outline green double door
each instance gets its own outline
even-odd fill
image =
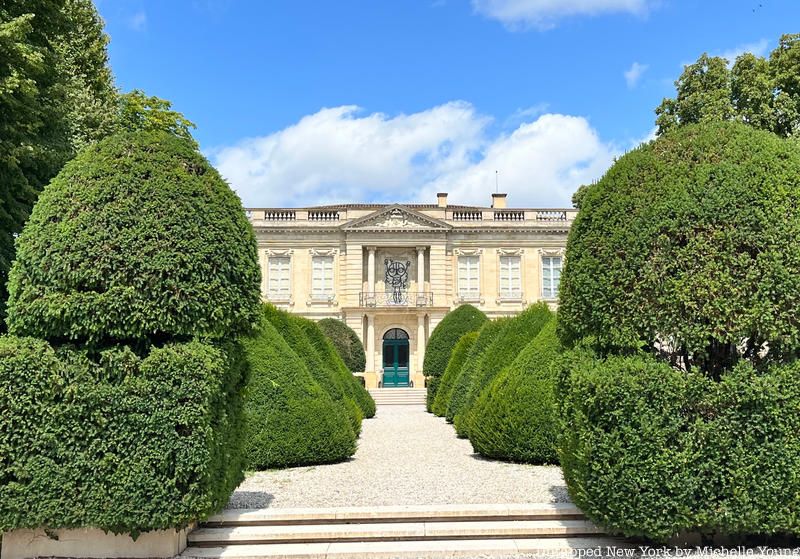
[[[407,334],[404,331],[397,329],[393,329],[384,336],[383,345],[383,387],[405,387],[409,386],[409,342]]]

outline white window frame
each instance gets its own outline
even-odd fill
[[[542,298],[548,300],[554,300],[558,299],[559,293],[561,274],[563,267],[563,255],[543,255],[541,259],[541,290]],[[544,284],[547,280],[549,285]]]
[[[267,257],[267,299],[271,301],[284,302],[291,300],[291,257],[287,255],[272,255]]]
[[[480,268],[481,266],[480,255],[459,255],[457,264],[458,266],[458,296],[463,301],[480,301]]]
[[[499,257],[499,262],[498,266],[499,272],[498,293],[501,300],[521,300],[523,296],[522,289],[522,255],[502,254]]]
[[[335,255],[312,255],[311,292],[311,297],[312,301],[332,301],[335,297]]]

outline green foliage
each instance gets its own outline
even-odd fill
[[[363,413],[347,394],[342,379],[332,363],[323,359],[313,346],[304,328],[305,319],[297,315],[293,315],[267,303],[264,307],[265,315],[275,328],[301,360],[314,379],[350,419],[353,430],[357,436],[360,432]]]
[[[119,97],[118,110],[116,126],[119,131],[127,132],[142,131],[155,132],[159,131],[166,132],[182,139],[198,147],[191,133],[196,126],[181,113],[173,110],[171,102],[154,96],[147,96],[143,91],[136,89]]]
[[[717,383],[705,376],[677,370],[651,356],[613,356],[601,360],[588,351],[579,348],[560,360],[559,405],[565,428],[559,439],[559,456],[572,499],[592,520],[614,532],[660,540],[688,532],[732,534],[800,534],[796,505],[800,483],[800,362],[773,366],[763,373],[756,372],[748,362],[741,361]]]
[[[454,422],[456,416],[461,413],[466,401],[468,392],[485,350],[489,347],[502,332],[510,319],[502,318],[497,320],[487,321],[478,332],[478,336],[469,351],[463,365],[453,379],[450,397],[447,403],[447,408],[445,416],[448,422]]]
[[[341,358],[347,367],[352,372],[364,372],[366,364],[366,358],[364,348],[362,343],[355,331],[344,322],[334,318],[326,318],[317,323],[322,331],[330,340]]]
[[[435,379],[440,379],[440,383],[437,391],[430,411],[441,418],[446,416],[453,389],[457,379],[473,345],[479,336],[479,332],[476,331],[467,333],[460,338],[453,349],[444,374],[440,377],[431,377]]]
[[[243,340],[251,370],[245,405],[247,431],[245,445],[248,467],[257,470],[272,468],[336,462],[352,456],[356,449],[356,435],[346,413],[316,381],[303,361],[271,323],[276,314],[273,307],[264,306],[260,322],[252,334]]]
[[[559,431],[554,392],[556,378],[552,363],[562,350],[555,329],[555,317],[552,317],[539,333],[519,354],[510,366],[504,369],[479,396],[473,407],[469,437],[475,451],[487,457],[505,460],[538,464],[557,463],[556,438]]]
[[[487,319],[483,312],[468,304],[463,304],[446,315],[434,329],[429,338],[425,353],[423,369],[426,376],[433,377],[444,375],[452,350],[460,338],[465,334],[472,331],[477,331]]]
[[[786,34],[781,37],[777,48],[773,50],[768,59],[745,53],[730,61],[720,57],[711,57],[704,53],[694,64],[685,66],[683,73],[675,83],[677,91],[676,97],[664,99],[656,110],[659,135],[683,125],[722,120],[736,120],[757,128],[770,131],[784,137],[796,136],[800,130],[800,58],[800,34]],[[728,62],[735,62],[729,69]]]
[[[253,233],[237,197],[193,145],[170,134],[141,132],[116,135],[88,148],[66,166],[42,194],[18,243],[18,252],[9,283],[9,327],[12,333],[50,339],[84,340],[92,345],[117,340],[157,339],[172,336],[197,336],[229,337],[250,328],[260,296],[258,285],[260,275]]]
[[[541,302],[530,306],[523,312],[504,322],[502,331],[484,351],[477,362],[475,367],[465,371],[469,384],[460,412],[455,416],[454,423],[458,434],[462,437],[468,436],[472,428],[473,420],[472,412],[474,405],[481,393],[492,381],[500,371],[512,363],[520,352],[535,338],[543,327],[552,319],[553,315],[546,303]]]
[[[55,351],[46,341],[5,336],[0,341],[0,531],[33,527],[60,528],[92,526],[118,533],[186,526],[219,510],[243,477],[241,388],[246,371],[239,347],[233,344],[216,346],[196,341],[169,344],[140,357],[124,346],[108,347],[93,357],[79,349],[63,347]]]
[[[800,174],[800,155],[794,143],[738,123],[721,122],[682,127],[621,157],[602,179],[582,193],[580,211],[571,229],[560,290],[559,325],[561,339],[567,344],[592,336],[602,352],[622,352],[657,347],[669,362],[699,369],[716,378],[741,356],[761,368],[770,362],[795,358],[800,341],[795,309],[800,286],[800,213],[800,190],[796,179]]]
[[[300,323],[307,337],[320,358],[332,371],[339,379],[347,398],[355,402],[362,417],[370,418],[374,417],[376,409],[374,400],[358,379],[353,375],[340,356],[330,339],[324,334],[319,322],[300,318]]]

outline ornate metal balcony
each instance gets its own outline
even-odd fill
[[[359,297],[359,305],[362,307],[425,307],[433,306],[433,294],[429,292],[412,292],[398,290],[391,292],[360,292]]]

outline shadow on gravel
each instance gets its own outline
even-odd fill
[[[258,491],[240,491],[236,490],[232,495],[226,507],[228,509],[240,509],[263,508],[268,508],[274,500],[274,495],[266,492]]]

